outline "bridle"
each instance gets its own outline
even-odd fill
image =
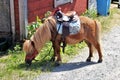
[[[29,60],[34,60],[35,57],[38,53],[37,49],[36,49],[33,41],[31,39],[30,41],[34,49],[34,50],[32,54],[27,54],[25,60],[31,59]]]

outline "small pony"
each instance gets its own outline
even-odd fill
[[[54,54],[53,58],[51,58],[59,64],[61,62],[60,49],[61,46],[60,45],[62,41],[61,38],[62,38],[61,34],[58,34],[56,27],[57,22],[54,16],[50,16],[50,17],[46,19],[42,26],[40,26],[34,34],[30,39],[31,40],[26,40],[23,45],[23,49],[26,53],[25,61],[27,65],[28,63],[30,66],[32,62],[38,54],[46,42],[51,40],[52,44],[53,44]],[[68,35],[65,39],[66,44],[76,44],[82,41],[85,41],[89,48],[89,55],[86,61],[90,62],[91,61],[91,57],[93,57],[93,46],[97,49],[99,58],[98,61],[98,63],[101,63],[103,61],[102,56],[100,41],[100,34],[101,26],[100,22],[96,21],[84,16],[80,16],[79,18],[81,22],[80,23],[81,27],[80,31],[76,34],[70,35]]]

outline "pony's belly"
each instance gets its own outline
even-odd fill
[[[76,44],[82,41],[75,39],[67,37],[66,40],[67,44]]]

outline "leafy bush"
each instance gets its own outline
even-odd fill
[[[20,44],[16,44],[14,48],[13,49],[13,50],[8,49],[10,50],[8,50],[8,54],[13,54],[20,53],[22,48],[21,48]]]
[[[42,20],[43,23],[50,15],[51,17],[52,12],[51,11],[47,11],[44,15],[44,18]]]
[[[48,10],[45,14],[43,19],[41,20],[37,15],[36,20],[36,22],[34,22],[30,25],[27,26],[28,32],[28,39],[32,36],[37,29],[37,28],[41,26],[39,25],[42,25],[42,22],[45,22],[43,21],[51,15],[51,12],[49,11]]]
[[[85,16],[89,17],[93,19],[97,17],[97,13],[95,9],[89,9],[91,10],[86,10],[85,13],[81,14],[84,16]]]
[[[46,18],[47,18],[53,13],[51,11],[47,11],[44,16]]]
[[[27,26],[28,32],[28,39],[32,36],[37,29],[42,23],[41,19],[37,16],[36,18],[36,22],[33,22],[31,25]]]

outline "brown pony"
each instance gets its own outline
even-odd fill
[[[38,53],[44,45],[46,42],[51,40],[53,45],[54,53],[53,59],[57,62],[59,63],[61,61],[60,50],[60,45],[62,41],[61,39],[61,35],[59,34],[57,34],[56,23],[56,21],[54,17],[52,16],[45,20],[45,21],[42,26],[41,25],[31,38],[30,40],[27,40],[24,42],[23,49],[26,53],[25,62],[30,65],[31,65],[32,60],[36,57]],[[85,41],[89,48],[89,55],[86,61],[90,62],[91,60],[92,55],[93,57],[93,46],[97,49],[99,58],[98,61],[98,63],[102,62],[102,55],[99,38],[100,38],[100,30],[101,26],[99,22],[91,19],[87,17],[81,16],[79,17],[81,22],[81,27],[80,31],[76,34],[67,36],[65,39],[65,42],[68,44],[74,44],[78,43],[82,41]]]

